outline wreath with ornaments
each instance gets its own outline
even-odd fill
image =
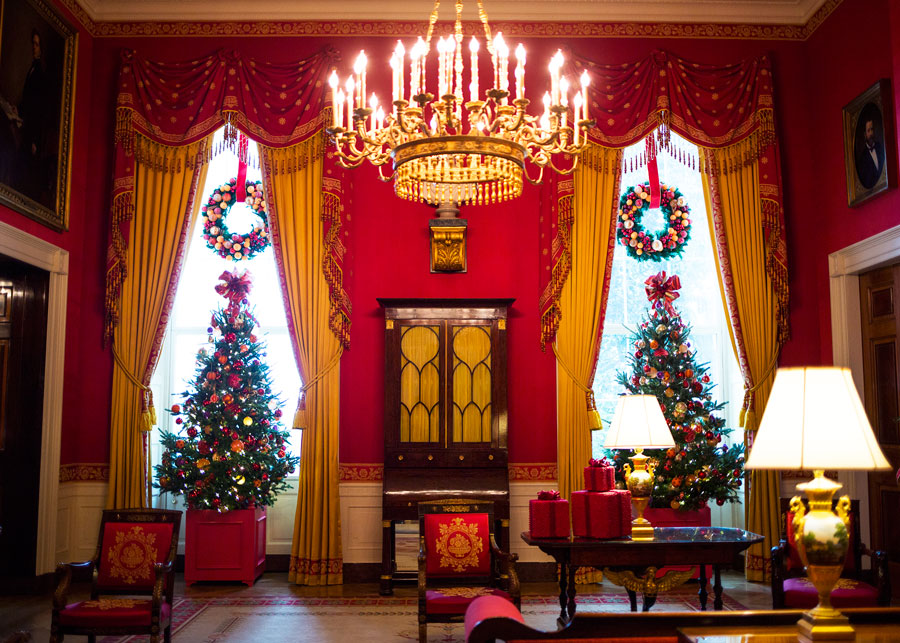
[[[245,202],[261,220],[261,224],[256,225],[249,233],[241,234],[233,233],[227,228],[226,219],[237,199],[237,179],[233,179],[215,188],[211,194],[202,212],[204,231],[203,237],[209,247],[218,255],[229,260],[248,260],[264,250],[270,245],[271,241],[268,225],[268,216],[261,181],[246,180],[246,193]]]
[[[690,237],[690,209],[684,197],[678,188],[660,183],[660,209],[665,219],[665,227],[653,233],[648,233],[642,225],[642,217],[650,207],[651,196],[649,183],[643,183],[626,189],[620,198],[617,226],[617,236],[621,244],[625,246],[629,256],[641,261],[651,260],[659,261],[676,257],[680,257]]]

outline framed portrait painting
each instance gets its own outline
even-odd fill
[[[848,206],[856,206],[888,189],[896,186],[896,148],[894,132],[894,121],[889,80],[881,79],[843,108],[843,129],[848,201]]]
[[[0,203],[57,230],[65,230],[68,226],[70,159],[77,45],[77,31],[58,14],[47,0],[0,0]]]

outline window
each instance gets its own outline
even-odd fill
[[[225,300],[213,290],[222,272],[237,267],[250,271],[252,286],[248,299],[258,322],[257,333],[267,345],[265,358],[270,367],[273,392],[279,395],[285,425],[290,426],[297,404],[301,383],[287,326],[286,317],[273,250],[271,246],[248,261],[234,262],[220,257],[207,247],[198,214],[184,263],[158,365],[151,382],[160,428],[174,430],[173,417],[165,411],[175,403],[181,403],[194,378],[198,349],[208,345],[208,332],[212,311],[225,305]],[[204,204],[216,186],[236,176],[238,160],[235,154],[226,149],[211,160],[205,187],[196,195],[195,210]],[[229,229],[239,232],[251,229],[257,218],[246,204],[238,203],[231,208],[227,222]],[[250,141],[251,162],[247,172],[247,180],[259,180],[262,174],[258,168],[256,143]],[[301,431],[292,431],[290,448],[293,453],[299,454]],[[162,454],[159,443],[155,438],[151,443],[151,462],[157,463]],[[220,147],[223,133],[221,129],[216,135],[214,149]]]
[[[623,245],[615,244],[609,295],[594,386],[598,411],[606,427],[611,422],[617,398],[623,391],[616,379],[616,372],[631,369],[627,359],[633,350],[630,337],[649,308],[644,281],[661,270],[679,275],[682,285],[679,297],[674,303],[685,322],[691,326],[690,340],[699,363],[708,364],[710,380],[717,385],[713,390],[713,398],[727,403],[723,411],[727,426],[733,430],[728,443],[743,442],[743,436],[738,424],[740,408],[743,397],[743,380],[733,350],[719,288],[710,230],[710,223],[704,200],[701,176],[698,171],[687,166],[663,152],[657,157],[661,182],[676,186],[681,190],[691,209],[691,236],[681,257],[666,261],[638,261],[628,256]],[[743,506],[735,503],[721,507],[711,504],[713,524],[725,526],[743,526]],[[623,174],[620,192],[649,178],[646,166]],[[661,229],[664,222],[659,209],[647,211],[641,222],[650,231]],[[672,132],[673,144],[694,158],[698,157],[698,148]],[[645,150],[643,141],[625,150],[626,167]],[[595,457],[601,457],[605,431],[595,431],[592,447]]]

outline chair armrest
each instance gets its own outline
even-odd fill
[[[95,560],[90,561],[66,563],[61,562],[57,564],[55,575],[57,580],[57,585],[53,599],[53,606],[54,610],[58,610],[62,609],[66,606],[68,593],[72,579],[73,570],[84,570],[89,574],[93,574]]]
[[[891,589],[887,555],[886,552],[879,550],[870,550],[864,543],[861,547],[862,555],[869,556],[872,560],[872,568],[874,576],[874,583],[877,589],[878,595],[877,601],[879,606],[890,606],[891,602]]]
[[[783,584],[786,576],[785,559],[788,554],[788,544],[785,539],[781,539],[778,545],[771,547],[771,570],[771,591],[772,595],[773,609],[784,609],[784,591]]]
[[[521,590],[517,570],[516,563],[518,559],[518,554],[505,552],[500,549],[492,535],[490,541],[490,546],[492,554],[496,557],[500,564],[501,582],[505,589],[511,596],[515,605],[519,608]]]
[[[167,575],[173,571],[174,566],[172,561],[158,562],[154,563],[154,571],[155,577],[151,607],[152,611],[157,611],[162,604],[163,596],[166,592],[167,586]],[[166,596],[167,601],[172,597]]]
[[[426,593],[427,578],[426,575],[426,554],[424,538],[420,538],[420,544],[417,558],[418,572],[418,590],[419,600],[424,610],[424,604]]]

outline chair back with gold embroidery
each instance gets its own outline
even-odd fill
[[[153,592],[155,579],[154,564],[175,561],[181,516],[181,511],[149,509],[104,510],[102,517],[96,558],[97,564],[93,594],[128,593],[140,594]],[[171,593],[174,574],[170,574],[167,584],[167,595]]]
[[[420,547],[425,553],[426,576],[430,579],[460,579],[492,576],[493,569],[490,544],[493,537],[494,523],[493,503],[489,501],[450,499],[419,503]]]

